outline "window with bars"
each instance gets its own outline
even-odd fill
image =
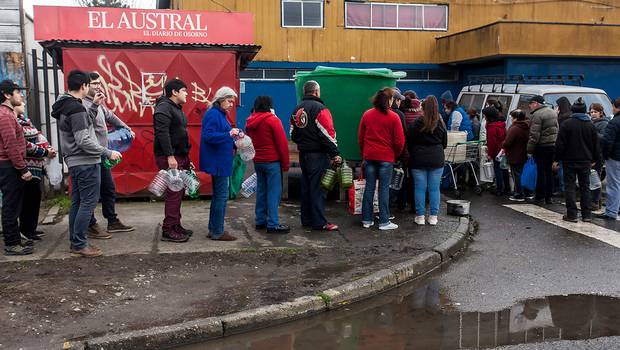
[[[448,5],[426,4],[375,3],[371,2],[360,3],[358,2],[345,2],[345,22],[347,28],[382,29],[413,30],[447,31],[448,27]]]
[[[282,0],[282,27],[318,28],[323,28],[323,6],[324,0]]]

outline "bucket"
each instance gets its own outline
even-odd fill
[[[470,201],[466,200],[449,200],[445,203],[447,203],[447,211],[448,215],[459,216],[465,216],[469,215],[470,203]]]

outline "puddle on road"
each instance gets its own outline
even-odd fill
[[[442,350],[476,348],[492,348],[496,346],[561,340],[575,340],[620,335],[620,299],[605,296],[583,295],[552,296],[520,302],[510,308],[493,312],[459,312],[439,291],[437,283],[433,280],[422,286],[418,285],[406,286],[357,304],[352,305],[350,309],[342,309],[321,314],[305,319],[274,327],[204,343],[177,348],[177,350],[235,350],[240,349],[257,350],[267,349],[271,350],[290,349],[302,350],[397,349]]]

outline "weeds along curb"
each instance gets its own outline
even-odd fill
[[[455,255],[466,247],[473,226],[469,218],[461,217],[457,228],[450,238],[429,250],[409,260],[378,271],[360,279],[321,292],[314,296],[305,296],[297,298],[292,301],[269,305],[222,316],[206,318],[177,324],[118,334],[108,335],[88,340],[82,343],[65,343],[64,349],[113,350],[153,349],[178,346],[195,343],[258,329],[287,322],[350,304],[373,296],[425,275],[451,260]]]

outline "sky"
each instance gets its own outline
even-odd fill
[[[32,15],[33,11],[33,5],[38,5],[61,6],[78,6],[77,1],[73,0],[23,0],[24,8],[28,14]],[[132,0],[131,3],[135,4],[135,7],[140,8],[155,8],[156,0]]]

